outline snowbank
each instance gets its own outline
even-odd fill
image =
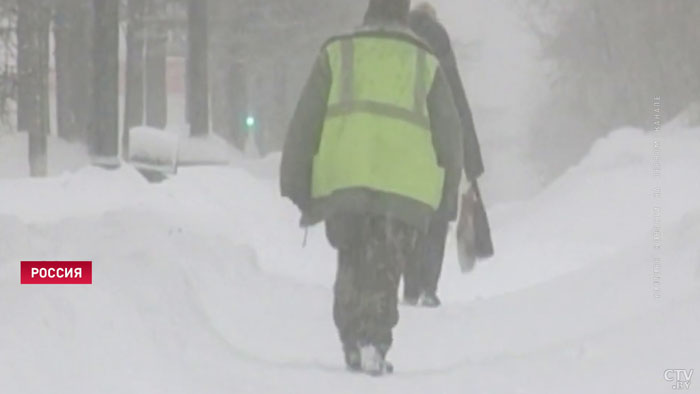
[[[520,289],[606,259],[640,242],[650,247],[652,238],[654,208],[659,207],[662,230],[667,231],[690,214],[700,211],[700,187],[696,173],[700,165],[700,143],[697,137],[700,133],[699,129],[668,130],[659,135],[649,134],[637,129],[622,129],[599,141],[583,161],[535,197],[526,202],[494,207],[491,214],[497,253],[495,258],[482,264],[472,276],[451,280],[458,277],[456,258],[456,245],[448,245],[448,258],[444,294],[450,298],[468,300]],[[654,141],[659,141],[661,148],[659,160],[662,176],[654,177]],[[654,194],[657,187],[661,194],[657,199]],[[664,234],[668,239],[673,234]]]
[[[29,176],[28,151],[28,135],[25,133],[14,133],[4,134],[0,133],[0,179],[15,178],[23,178]],[[70,144],[54,136],[49,136],[47,149],[49,153],[48,168],[49,175],[53,176],[77,169],[89,163],[89,157],[84,146],[77,144]]]
[[[278,156],[257,163],[241,161],[231,167],[188,167],[162,184],[150,185],[128,166],[113,172],[90,168],[44,180],[0,180],[0,391],[10,393],[156,393],[293,393],[358,393],[600,393],[615,392],[658,393],[671,389],[662,372],[669,368],[693,368],[699,364],[700,298],[700,184],[696,181],[700,160],[699,130],[677,130],[654,136],[635,130],[620,130],[597,144],[586,159],[534,199],[492,209],[497,257],[478,266],[474,275],[460,276],[451,237],[441,291],[447,305],[435,311],[404,309],[391,356],[397,367],[396,376],[377,380],[345,373],[331,317],[331,290],[335,253],[327,246],[322,228],[312,229],[307,248],[303,248],[298,214],[292,204],[279,198],[275,175]],[[29,259],[93,259],[95,284],[85,287],[19,286],[19,261]],[[662,244],[658,289],[653,282],[653,208],[661,207]],[[661,178],[652,176],[654,138],[661,140]],[[661,187],[661,199],[654,198],[655,187]]]

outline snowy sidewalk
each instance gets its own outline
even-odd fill
[[[275,179],[261,179],[240,168],[192,168],[161,185],[149,185],[127,167],[114,173],[90,168],[46,180],[0,180],[0,364],[0,393],[359,393],[613,393],[618,391],[655,394],[671,390],[662,373],[669,368],[697,368],[700,364],[700,314],[700,198],[696,172],[700,165],[700,149],[695,130],[672,133],[664,142],[663,258],[660,298],[654,299],[651,232],[653,203],[648,163],[649,139],[640,132],[626,130],[600,142],[585,161],[533,200],[493,210],[498,256],[467,277],[459,275],[451,243],[442,285],[446,306],[438,310],[403,308],[391,356],[398,373],[381,380],[346,373],[331,316],[331,292],[335,254],[326,244],[321,227],[312,231],[308,248],[302,248],[295,207],[279,198]],[[83,287],[19,286],[19,261],[30,259],[93,259],[95,284]]]

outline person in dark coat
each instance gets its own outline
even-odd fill
[[[438,20],[434,7],[427,3],[422,3],[411,12],[409,19],[411,29],[432,48],[440,63],[451,89],[460,116],[463,136],[463,148],[464,170],[467,179],[471,184],[474,197],[478,196],[477,180],[484,172],[483,161],[471,111],[460,75],[450,39],[446,30]],[[437,294],[437,288],[442,269],[446,239],[448,232],[448,221],[436,214],[431,221],[426,235],[419,238],[416,252],[404,271],[404,300],[407,304],[414,305],[418,304],[429,307],[436,307],[441,304]]]
[[[446,78],[437,59],[426,44],[414,35],[408,25],[410,0],[371,0],[362,28],[353,33],[331,38],[323,47],[299,101],[286,138],[280,169],[281,195],[292,200],[302,213],[301,225],[305,227],[325,221],[328,241],[338,252],[338,268],[334,291],[333,317],[338,330],[348,369],[379,376],[394,369],[385,357],[393,342],[392,332],[399,319],[398,306],[398,289],[405,264],[414,251],[416,238],[426,231],[433,216],[438,215],[447,223],[457,217],[458,192],[463,164],[461,121]]]

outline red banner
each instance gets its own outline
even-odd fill
[[[76,284],[81,285],[92,284],[92,261],[21,261],[21,284]]]

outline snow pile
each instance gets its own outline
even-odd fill
[[[196,137],[190,138],[183,136],[180,141],[179,155],[178,160],[181,164],[206,164],[229,163],[232,157],[237,154],[229,144],[216,134],[211,134],[205,137]]]
[[[491,215],[497,254],[495,258],[481,265],[473,276],[452,281],[448,278],[457,277],[457,264],[447,261],[447,272],[444,291],[448,297],[467,301],[476,298],[517,290],[609,258],[620,252],[634,249],[641,244],[646,254],[651,254],[654,209],[659,207],[662,230],[666,239],[673,239],[672,229],[689,216],[700,211],[700,185],[695,174],[700,165],[700,144],[697,137],[700,133],[698,129],[668,130],[660,134],[651,134],[635,129],[622,129],[599,141],[584,160],[534,198],[526,202],[497,207],[492,210]],[[660,144],[659,164],[661,172],[659,177],[654,176],[652,169],[655,163],[654,148],[655,140]],[[449,259],[456,259],[456,245],[448,245]],[[657,199],[654,194],[657,190],[660,194]]]
[[[157,129],[148,127],[135,127],[129,130],[129,145],[128,152],[129,156],[128,161],[141,169],[152,171],[157,171],[162,173],[173,174],[176,172],[178,157],[179,139],[177,135]]]
[[[346,374],[330,313],[335,254],[326,244],[322,227],[312,229],[305,249],[295,207],[278,197],[275,156],[256,164],[242,159],[232,167],[185,167],[175,178],[150,186],[136,171],[127,167],[113,172],[90,168],[46,180],[0,180],[0,370],[0,391],[10,393],[158,393],[296,393],[341,393],[599,393],[616,391],[621,383],[628,392],[657,393],[671,389],[662,372],[669,368],[693,368],[699,365],[700,297],[700,189],[696,172],[700,165],[698,130],[677,130],[651,136],[635,130],[620,130],[598,144],[581,164],[532,200],[492,209],[497,257],[478,266],[474,275],[460,276],[451,237],[441,291],[447,305],[437,311],[404,308],[391,357],[398,369],[395,376],[380,380]],[[19,261],[33,259],[93,259],[95,280],[93,286],[19,286]],[[654,285],[653,208],[661,207],[662,244],[658,289]],[[661,178],[652,176],[654,138],[661,140]],[[661,198],[654,197],[655,187],[661,187]]]
[[[4,134],[0,133],[0,179],[7,178],[21,178],[29,176],[28,151],[28,135],[25,133],[14,133]],[[77,144],[70,144],[54,136],[49,136],[47,149],[49,153],[48,168],[49,175],[53,176],[68,171],[72,171],[81,167],[89,163],[89,158],[87,150],[84,146]]]

